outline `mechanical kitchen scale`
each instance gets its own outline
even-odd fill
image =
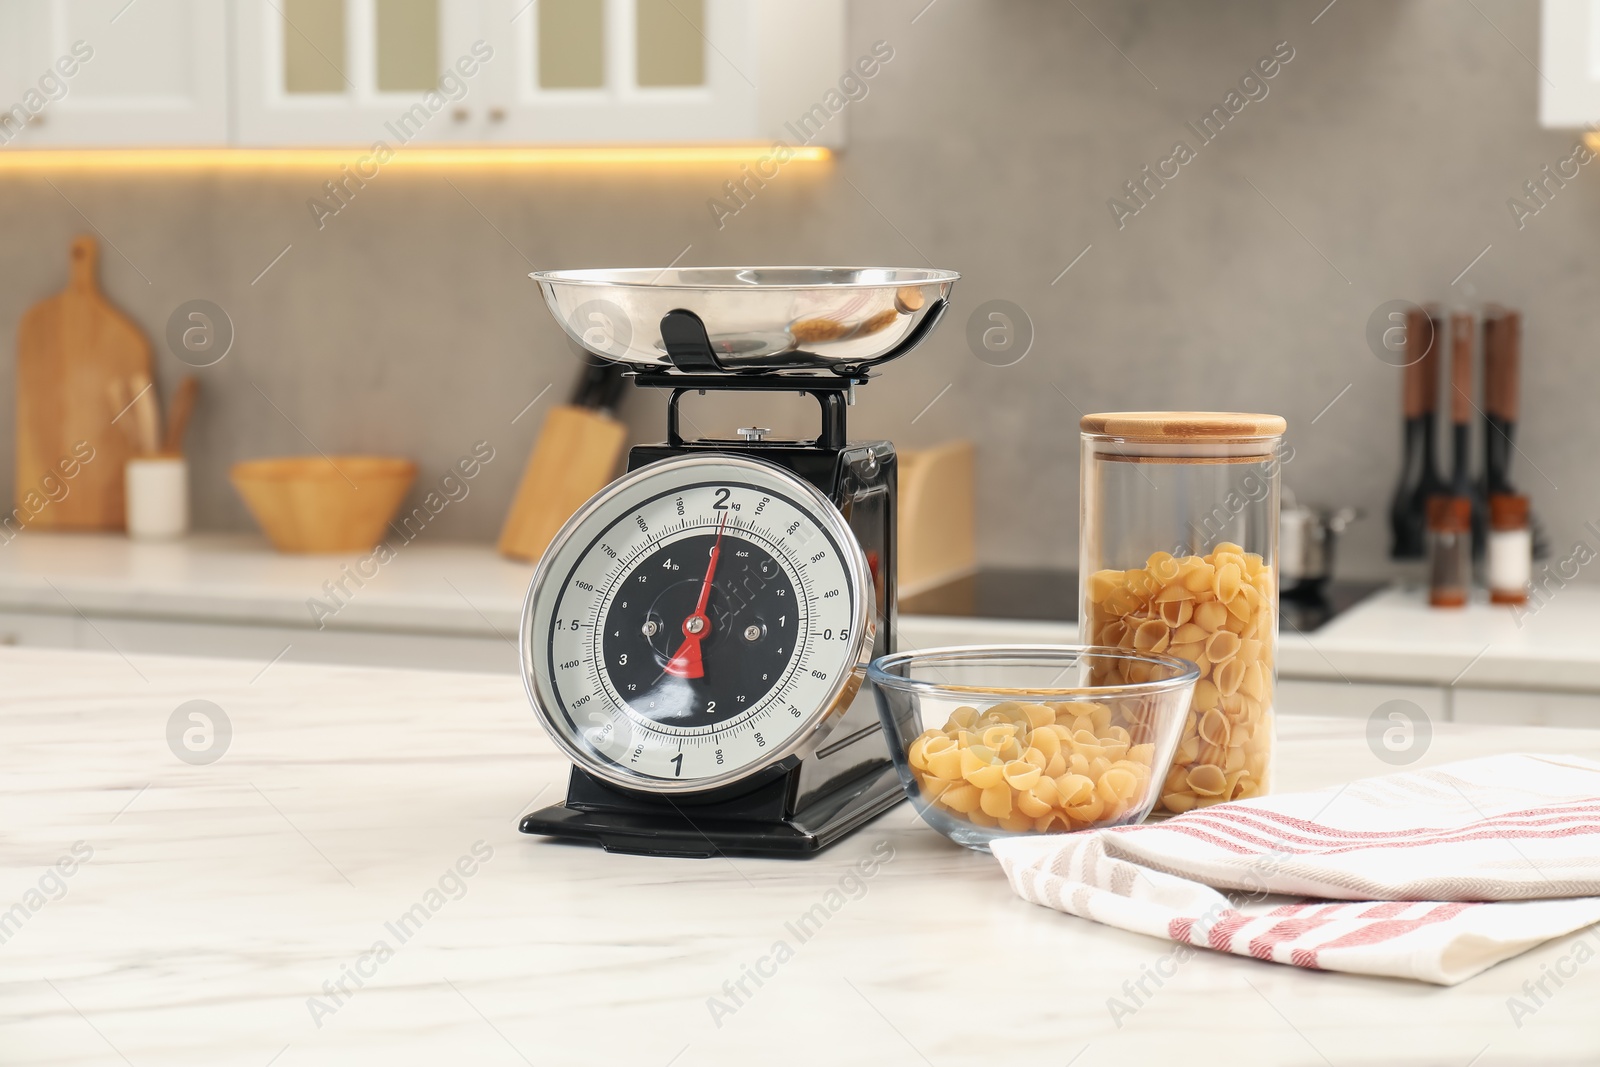
[[[626,474],[593,497],[558,532],[536,567],[520,623],[521,668],[526,690],[543,726],[573,763],[566,801],[522,817],[522,832],[599,844],[609,851],[678,856],[815,854],[903,798],[863,676],[868,659],[892,650],[895,596],[896,455],[891,442],[847,443],[845,409],[874,367],[905,354],[927,337],[942,316],[957,273],[942,270],[803,267],[554,270],[532,274],[562,329],[589,353],[627,365],[637,385],[669,392],[666,442],[632,448]],[[738,431],[743,439],[684,439],[678,414],[682,396],[711,391],[794,391],[814,397],[822,411],[820,433],[810,440],[773,440],[756,427]]]

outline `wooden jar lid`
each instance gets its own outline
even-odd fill
[[[1085,415],[1079,424],[1082,432],[1122,439],[1151,442],[1220,441],[1254,440],[1282,436],[1286,431],[1286,420],[1279,415],[1244,413],[1184,411],[1148,411],[1144,412],[1111,412]]]

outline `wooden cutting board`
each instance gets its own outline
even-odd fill
[[[592,495],[612,480],[625,442],[626,426],[602,412],[570,404],[552,408],[535,442],[516,495],[502,529],[497,548],[502,556],[536,562],[558,530]]]
[[[78,236],[70,249],[70,282],[65,290],[36,304],[25,313],[20,324],[16,364],[17,420],[15,499],[28,528],[121,530],[125,526],[124,465],[132,449],[118,426],[114,424],[107,384],[114,378],[151,377],[151,350],[147,338],[132,321],[109,304],[97,287],[98,246],[92,237]],[[63,474],[73,459],[79,460],[75,475],[64,479]],[[92,459],[82,463],[85,442],[93,450]]]

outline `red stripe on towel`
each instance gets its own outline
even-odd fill
[[[1438,905],[1422,916],[1406,920],[1394,919],[1376,921],[1341,936],[1329,942],[1310,949],[1298,950],[1292,956],[1308,958],[1310,962],[1301,962],[1301,958],[1291,958],[1296,965],[1320,969],[1319,958],[1321,953],[1333,949],[1358,946],[1366,947],[1400,937],[1424,926],[1446,921],[1453,918],[1467,909],[1481,905],[1470,902],[1449,902]],[[1368,915],[1379,909],[1369,909]]]

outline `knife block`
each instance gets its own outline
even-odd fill
[[[536,439],[497,544],[499,554],[516,560],[537,561],[562,525],[582,504],[613,479],[622,455],[627,429],[622,423],[594,409],[565,405],[552,408]]]
[[[975,448],[969,440],[955,440],[925,449],[900,451],[898,536],[899,584],[901,595],[913,595],[975,571],[977,563],[975,541]]]

